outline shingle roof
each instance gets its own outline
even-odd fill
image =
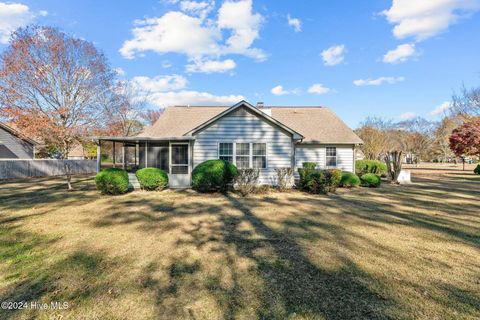
[[[303,143],[320,143],[359,144],[363,141],[341,120],[328,108],[324,107],[297,107],[269,106],[263,108],[271,108],[271,113],[272,117],[288,127],[301,134],[305,137]],[[148,137],[163,138],[175,136],[181,136],[221,113],[230,107],[223,106],[219,107],[213,106],[192,106],[188,107],[180,106],[181,107],[167,107],[164,112],[153,126],[148,127],[138,136],[143,137]]]
[[[20,139],[29,143],[33,145],[37,145],[40,144],[36,141],[30,138],[29,138],[20,132],[18,129],[14,128],[12,124],[8,125],[5,124],[0,122],[0,128],[1,128]]]

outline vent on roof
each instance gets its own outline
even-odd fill
[[[264,106],[264,102],[257,102],[256,107],[259,108],[263,108]]]

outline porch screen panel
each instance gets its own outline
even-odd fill
[[[172,144],[171,147],[172,156],[171,154],[172,163],[171,166],[172,174],[188,174],[188,145],[186,144],[181,144],[183,145],[177,144]]]

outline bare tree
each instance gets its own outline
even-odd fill
[[[480,117],[480,87],[468,89],[463,85],[459,93],[455,93],[452,97],[452,101],[451,112],[455,115],[459,115],[465,118],[476,117]]]
[[[141,114],[142,119],[149,125],[153,125],[160,117],[163,114],[164,110],[165,109],[158,109],[154,110],[150,109],[145,111]]]
[[[364,143],[360,147],[366,158],[372,160],[379,159],[387,147],[388,143],[388,137],[385,133],[391,126],[391,122],[375,117],[368,117],[361,125],[361,127],[355,130],[356,134],[362,139]]]

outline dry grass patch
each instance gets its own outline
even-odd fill
[[[480,178],[467,173],[421,169],[413,172],[413,184],[408,186],[383,185],[380,189],[360,188],[340,191],[330,196],[311,195],[298,192],[270,193],[242,198],[235,195],[201,194],[189,191],[136,192],[114,197],[101,195],[95,190],[92,177],[77,177],[74,182],[75,192],[66,192],[62,179],[41,179],[0,183],[0,301],[69,301],[68,310],[44,310],[0,311],[0,319],[19,319],[63,317],[89,319],[234,319],[260,318],[267,319],[472,319],[480,317],[480,205],[478,201]]]

